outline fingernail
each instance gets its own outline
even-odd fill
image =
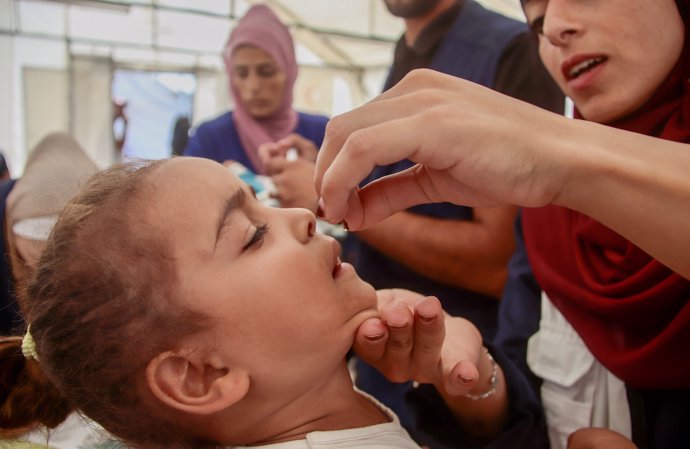
[[[324,218],[324,209],[323,200],[324,199],[320,198],[317,206],[316,213],[317,217],[322,218]]]
[[[405,327],[409,324],[405,322],[401,323],[396,323],[388,321],[386,321],[385,324],[389,327],[399,329],[405,328]]]
[[[384,334],[378,334],[374,335],[366,335],[365,338],[369,341],[373,342],[380,341],[384,336]]]
[[[417,315],[421,321],[428,324],[433,322],[435,317],[433,316],[426,316],[419,314]]]
[[[461,375],[458,376],[461,382],[466,384],[471,382],[475,379],[473,378],[466,378]]]

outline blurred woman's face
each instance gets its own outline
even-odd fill
[[[256,47],[250,46],[242,46],[235,49],[233,53],[233,64],[230,75],[232,86],[237,92],[240,100],[251,116],[255,118],[265,118],[270,116],[278,110],[283,100],[286,86],[286,76],[273,58],[266,52]]]
[[[668,75],[680,57],[684,41],[684,25],[674,0],[522,0],[523,6],[529,24],[539,37],[539,51],[545,66],[567,96],[572,98],[578,109],[586,119],[601,123],[607,123],[623,117],[637,110],[648,100]]]

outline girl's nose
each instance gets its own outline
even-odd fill
[[[290,220],[290,228],[298,240],[303,243],[307,243],[313,238],[316,233],[316,219],[313,213],[307,209],[297,208],[291,208],[287,209],[279,209],[289,215],[288,219]]]

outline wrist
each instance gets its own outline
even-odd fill
[[[561,160],[560,164],[554,163],[550,166],[559,166],[553,172],[558,185],[557,194],[553,199],[552,204],[580,211],[592,201],[593,196],[607,189],[599,183],[608,179],[612,170],[616,170],[621,164],[625,164],[626,155],[610,150],[618,145],[615,138],[611,136],[610,127],[582,120],[567,119],[570,133],[565,140],[561,134],[557,155]]]

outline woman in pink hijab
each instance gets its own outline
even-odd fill
[[[272,144],[295,133],[317,146],[321,146],[328,117],[295,111],[292,106],[294,85],[298,72],[293,41],[289,31],[270,8],[264,5],[254,5],[246,14],[232,32],[223,52],[223,57],[229,81],[229,86],[235,109],[200,125],[192,134],[183,155],[209,158],[222,163],[229,161],[238,162],[255,173],[264,174],[266,169],[259,156],[259,147],[265,144]]]

